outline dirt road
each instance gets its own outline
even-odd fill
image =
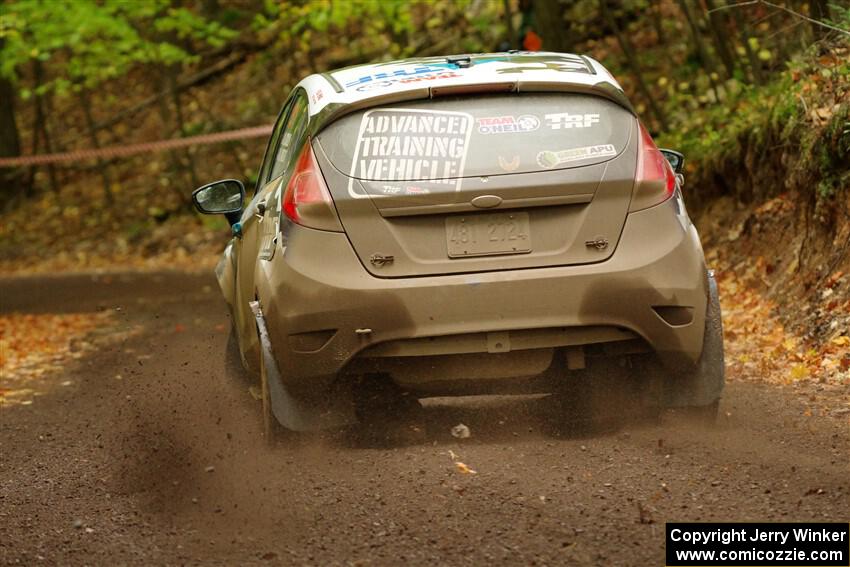
[[[612,429],[557,434],[548,424],[543,399],[509,398],[427,403],[424,435],[419,441],[380,447],[341,433],[264,446],[260,438],[259,404],[249,396],[246,384],[226,378],[223,371],[228,315],[211,277],[158,274],[92,279],[88,277],[0,281],[1,311],[50,312],[113,310],[117,337],[69,366],[62,379],[71,384],[39,398],[31,405],[0,408],[0,564],[50,565],[189,564],[451,565],[514,564],[663,565],[664,521],[850,521],[850,434],[846,420],[805,417],[799,397],[779,388],[731,381],[724,395],[721,424],[707,433],[666,415],[661,423],[639,422]],[[467,440],[452,439],[449,429],[462,421],[473,433]],[[450,451],[478,474],[460,474]]]

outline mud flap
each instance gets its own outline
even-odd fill
[[[667,378],[664,390],[666,407],[703,407],[708,406],[719,400],[725,383],[725,364],[721,314],[717,284],[712,271],[708,273],[709,295],[706,314],[703,350],[698,363],[693,369]]]
[[[346,396],[327,396],[322,404],[313,404],[292,395],[283,383],[275,357],[262,310],[258,300],[248,303],[255,317],[259,334],[261,351],[266,369],[271,407],[273,415],[284,428],[294,431],[305,432],[339,427],[356,423],[353,408],[346,404]]]

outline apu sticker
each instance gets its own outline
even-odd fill
[[[613,145],[609,144],[600,145],[576,148],[559,151],[542,151],[537,154],[537,161],[540,166],[544,168],[550,169],[562,164],[591,158],[613,156],[617,155],[617,152]]]
[[[464,170],[473,122],[472,116],[466,113],[445,111],[433,111],[413,109],[376,109],[365,112],[362,118],[349,177],[364,180],[392,182],[407,180],[430,184],[459,191]],[[352,179],[349,183],[349,193],[354,197],[364,197],[368,195],[355,193],[355,185]]]
[[[495,134],[525,132],[529,132],[537,130],[540,125],[540,121],[535,115],[523,115],[516,117],[509,115],[504,116],[478,118],[478,131],[482,134]]]
[[[546,114],[545,117],[549,124],[550,128],[557,130],[561,129],[582,128],[586,128],[600,122],[600,114],[572,114],[566,113],[562,113]]]

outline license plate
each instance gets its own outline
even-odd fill
[[[528,213],[519,212],[515,213],[502,213],[446,217],[446,228],[448,255],[453,258],[476,256],[529,253],[532,249]]]

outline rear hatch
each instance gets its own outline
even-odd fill
[[[605,98],[575,93],[541,93],[442,98],[368,109],[348,115],[331,124],[315,137],[314,149],[346,233],[365,268],[378,277],[402,277],[592,263],[606,260],[614,251],[628,211],[635,173],[637,121],[630,112]]]

